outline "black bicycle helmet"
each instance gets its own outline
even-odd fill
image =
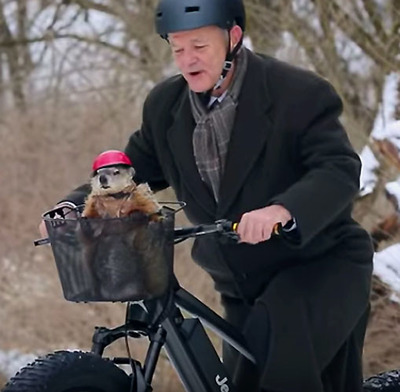
[[[245,10],[242,0],[160,0],[155,17],[156,31],[160,36],[168,41],[168,34],[170,33],[195,29],[207,26],[217,26],[225,30],[230,31],[235,24],[241,27],[242,31],[245,32]],[[229,71],[232,67],[232,63],[242,44],[243,35],[241,39],[232,51],[230,51],[230,41],[228,47],[225,61],[220,78],[214,87],[207,93],[220,88]]]
[[[166,40],[169,33],[199,28],[201,27],[215,25],[225,30],[230,30],[235,23],[241,27],[244,32],[245,28],[245,12],[242,0],[160,0],[156,13],[155,20],[157,33]]]

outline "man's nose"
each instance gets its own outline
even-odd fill
[[[189,49],[190,50],[186,50],[184,54],[184,63],[186,68],[189,68],[195,66],[198,60],[196,54],[195,56],[195,52]]]

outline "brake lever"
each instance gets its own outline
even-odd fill
[[[223,236],[235,242],[239,242],[240,241],[240,237],[236,230],[238,226],[238,223],[234,223],[225,219],[221,219],[221,220],[216,221],[217,228],[217,232]]]

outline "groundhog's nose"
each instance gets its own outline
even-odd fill
[[[104,186],[107,185],[107,176],[103,174],[99,176],[99,180],[100,184]]]

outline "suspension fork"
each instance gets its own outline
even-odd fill
[[[143,367],[139,362],[133,359],[125,357],[115,357],[111,360],[117,364],[124,364],[132,366],[136,379],[136,387],[135,392],[146,392],[152,390],[151,385],[161,350],[165,343],[166,337],[166,331],[160,324],[157,328],[149,326],[148,319],[149,315],[141,305],[134,303],[127,305],[127,319],[125,324],[115,328],[111,329],[103,327],[95,327],[95,331],[92,340],[92,347],[91,352],[97,355],[102,356],[106,347],[122,337],[142,338],[144,336],[148,336],[150,343],[147,352]]]

